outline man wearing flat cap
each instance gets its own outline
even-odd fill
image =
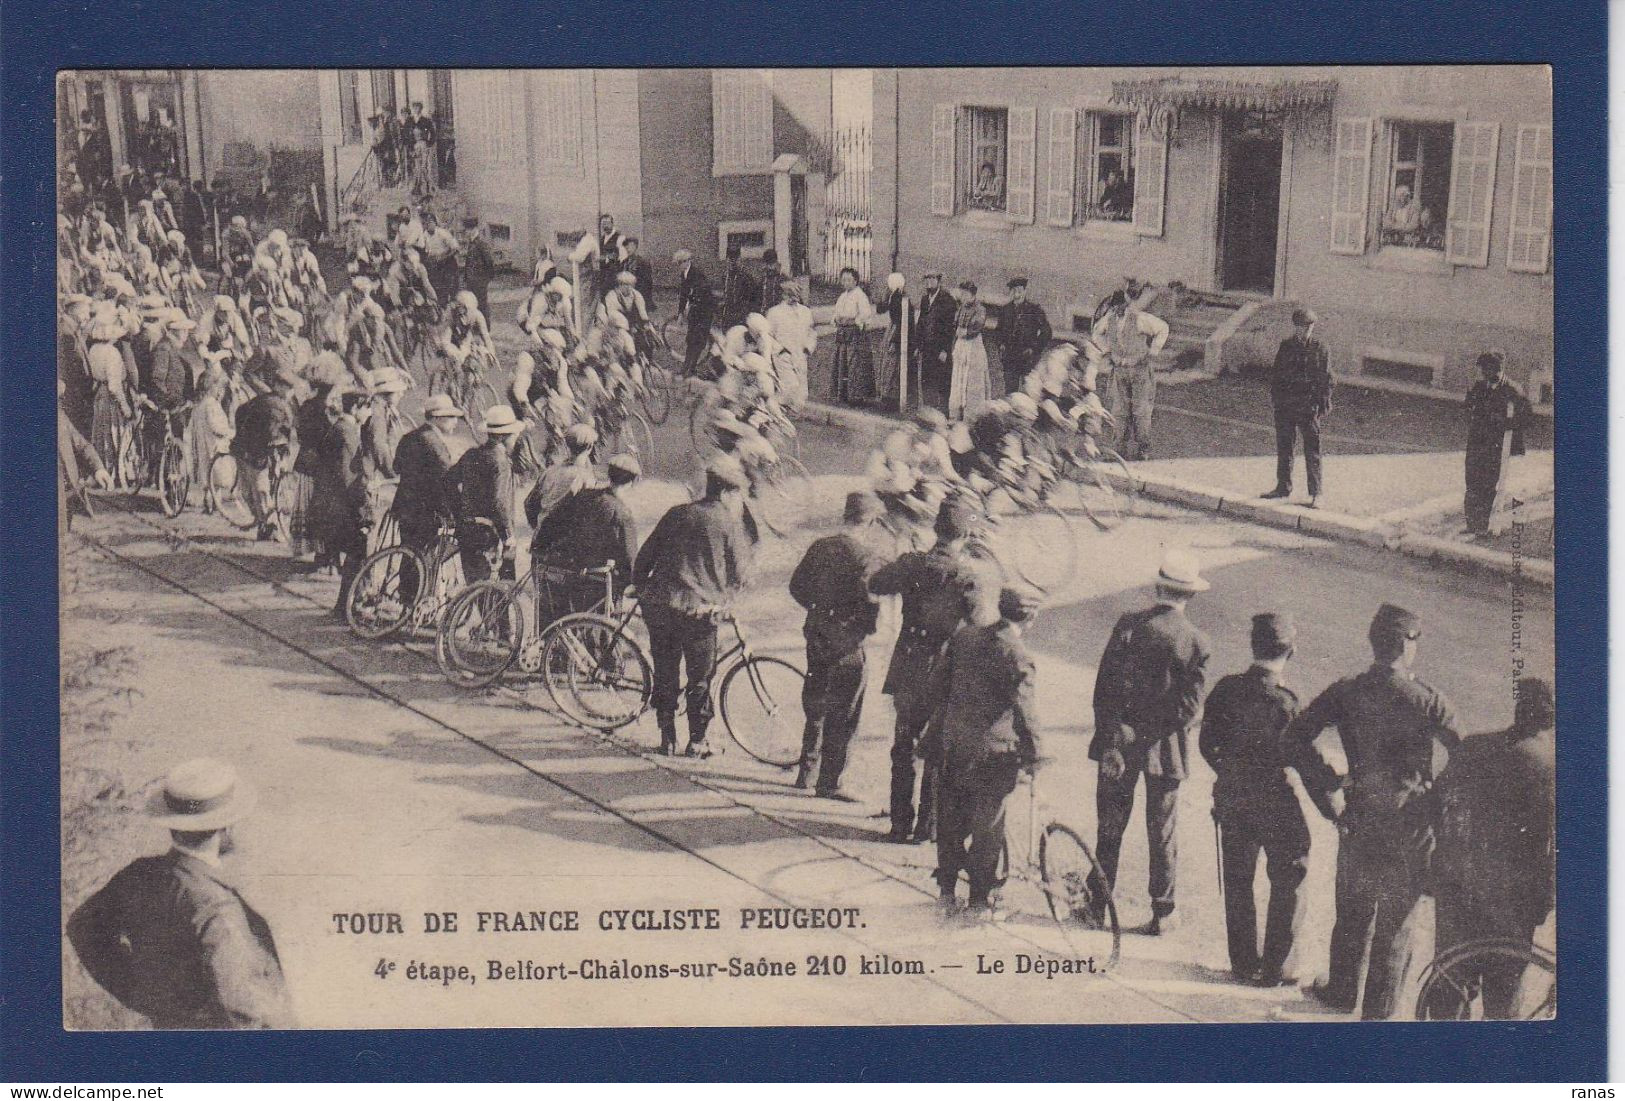
[[[1187,777],[1188,741],[1203,699],[1210,645],[1206,637],[1188,618],[1184,609],[1191,598],[1209,588],[1192,553],[1170,549],[1154,581],[1155,603],[1149,608],[1120,617],[1098,665],[1093,696],[1095,732],[1087,754],[1100,765],[1096,793],[1098,829],[1096,852],[1107,880],[1115,887],[1121,844],[1133,810],[1136,785],[1144,774],[1152,920],[1142,931],[1155,937],[1172,931],[1178,924],[1175,905],[1177,804],[1180,783]]]
[[[1509,730],[1466,737],[1438,783],[1440,818],[1438,845],[1432,867],[1436,914],[1435,955],[1476,940],[1503,938],[1528,946],[1555,906],[1555,704],[1551,683],[1538,677],[1517,680],[1514,718]],[[1486,1019],[1525,1019],[1540,1008],[1522,997],[1519,987],[1525,966],[1521,960],[1487,961],[1477,975]],[[1433,1007],[1437,1017],[1456,1007]]]
[[[1252,665],[1247,671],[1222,678],[1206,699],[1199,740],[1199,750],[1214,770],[1213,813],[1218,833],[1229,956],[1233,974],[1241,981],[1270,987],[1293,981],[1286,969],[1303,911],[1299,890],[1307,871],[1310,848],[1309,829],[1296,794],[1287,779],[1281,735],[1300,707],[1298,697],[1281,679],[1293,653],[1296,631],[1290,616],[1268,612],[1252,617],[1251,636]],[[1259,949],[1254,889],[1259,853],[1264,852],[1270,888],[1262,954]]]
[[[169,830],[172,848],[164,855],[139,858],[124,868],[70,916],[66,934],[91,977],[128,1008],[147,1017],[156,1029],[282,1029],[296,1027],[275,943],[268,923],[242,896],[223,871],[223,859],[234,850],[232,827],[253,808],[253,792],[229,764],[204,757],[178,765],[148,802],[147,812],[155,823]]]
[[[1456,718],[1449,701],[1411,672],[1422,627],[1418,616],[1402,607],[1386,603],[1379,608],[1367,633],[1375,660],[1368,670],[1333,683],[1289,724],[1282,740],[1316,807],[1337,823],[1341,835],[1329,977],[1311,992],[1329,1006],[1347,1014],[1360,1005],[1364,1019],[1387,1019],[1405,1014],[1400,999],[1415,913],[1426,886],[1428,865],[1435,841],[1435,780],[1461,740]],[[1324,731],[1335,726],[1347,765],[1347,776],[1340,776],[1320,755],[1313,744]],[[1357,983],[1364,963],[1366,976],[1362,994]]]
[[[1322,488],[1322,469],[1320,423],[1331,407],[1332,384],[1327,349],[1311,335],[1317,319],[1313,311],[1301,306],[1292,312],[1293,334],[1280,343],[1270,379],[1277,447],[1277,471],[1275,488],[1262,496],[1267,499],[1282,499],[1291,497],[1296,438],[1302,437],[1309,496],[1307,507],[1316,508]]]
[[[936,803],[933,771],[929,766],[920,782],[917,814],[915,799],[917,746],[940,700],[931,695],[931,680],[951,638],[965,620],[968,609],[983,601],[991,575],[967,555],[968,543],[982,519],[977,509],[956,494],[942,501],[935,523],[936,544],[927,552],[909,551],[876,571],[869,588],[877,596],[901,596],[902,622],[882,691],[894,699],[895,731],[891,753],[890,842],[905,843],[929,840],[933,833]]]
[[[638,546],[637,525],[624,495],[642,474],[638,459],[622,452],[608,459],[608,485],[592,483],[569,495],[536,524],[531,550],[533,560],[571,576],[557,587],[563,600],[550,611],[554,616],[591,609],[603,597],[603,581],[596,576],[581,577],[581,571],[612,565],[614,569],[614,590],[618,595],[630,584]]]
[[[1465,414],[1467,422],[1465,516],[1467,535],[1475,539],[1489,534],[1489,522],[1502,487],[1510,457],[1524,454],[1524,430],[1533,413],[1527,398],[1503,377],[1504,355],[1492,350],[1479,355],[1477,363],[1482,378],[1467,392]]]
[[[999,313],[997,328],[995,332],[1004,380],[1004,393],[1010,393],[1020,389],[1023,381],[1051,340],[1052,328],[1043,308],[1028,299],[1028,279],[1023,276],[1011,278],[1007,285],[1010,295],[1009,301]]]
[[[737,457],[719,454],[708,463],[703,500],[674,506],[660,520],[636,556],[633,579],[642,600],[653,666],[653,700],[664,755],[676,753],[676,716],[681,670],[686,665],[688,680],[684,689],[689,739],[684,754],[702,758],[712,756],[707,734],[712,714],[711,681],[715,671],[718,625],[744,588],[754,563],[754,542],[745,530],[744,509],[748,478]]]
[[[957,908],[957,883],[962,869],[969,879],[969,908],[973,915],[996,918],[1004,877],[999,874],[1000,859],[1006,850],[1005,817],[1007,804],[1022,772],[1032,773],[1040,765],[1039,721],[1036,708],[1036,666],[1021,636],[1042,602],[1042,593],[1018,583],[997,593],[995,610],[981,593],[957,632],[933,677],[931,694],[937,704],[928,735],[928,753],[939,765],[937,846],[939,898],[950,909]]]
[[[794,786],[805,790],[813,781],[818,796],[841,798],[840,779],[846,763],[849,744],[860,722],[867,676],[865,642],[877,628],[878,604],[868,589],[872,576],[885,563],[874,538],[875,524],[884,510],[879,498],[867,491],[847,495],[842,532],[813,541],[788,581],[790,594],[807,612],[803,628],[807,658],[802,700],[805,722],[801,760]]]

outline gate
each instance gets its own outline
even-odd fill
[[[823,156],[813,158],[825,175],[825,198],[823,275],[833,282],[843,267],[853,267],[864,281],[871,279],[871,260],[874,234],[871,218],[871,186],[873,171],[873,152],[869,127],[851,127],[833,130],[819,151]]]

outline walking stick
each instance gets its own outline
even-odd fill
[[[1222,905],[1225,896],[1225,888],[1222,849],[1222,826],[1218,815],[1214,812],[1213,819],[1215,837],[1217,878]]]

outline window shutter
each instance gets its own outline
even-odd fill
[[[957,108],[953,103],[936,103],[933,109],[931,195],[930,210],[933,215],[952,216],[955,210],[955,171],[956,151],[955,147]]]
[[[746,117],[749,121],[748,146],[744,163],[748,167],[769,167],[773,160],[773,100],[771,74],[768,70],[747,74],[744,91],[749,107]]]
[[[1148,116],[1141,114],[1135,124],[1135,171],[1133,225],[1137,235],[1160,237],[1164,232],[1167,162],[1167,135],[1159,137],[1151,132]]]
[[[1446,257],[1452,264],[1485,267],[1488,262],[1490,227],[1498,146],[1499,124],[1463,122],[1456,124],[1446,240]]]
[[[1513,203],[1510,221],[1507,252],[1507,268],[1512,271],[1544,273],[1548,267],[1551,233],[1553,156],[1551,126],[1523,125],[1517,132]]]
[[[1071,226],[1074,220],[1075,170],[1077,123],[1077,113],[1070,109],[1051,109],[1049,116],[1047,194],[1046,223],[1053,226]]]
[[[1361,255],[1366,248],[1366,225],[1369,195],[1373,121],[1367,117],[1343,117],[1337,121],[1333,185],[1331,201],[1331,230],[1330,251],[1337,254]]]
[[[1017,222],[1032,223],[1035,217],[1036,153],[1036,107],[1010,107],[1008,115],[1007,156],[1007,213]]]
[[[734,88],[733,73],[725,70],[712,70],[712,90],[713,172],[720,171],[730,165],[729,144],[731,139],[732,103]]]

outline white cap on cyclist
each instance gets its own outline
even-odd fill
[[[537,336],[541,342],[561,351],[566,347],[565,337],[555,328],[543,328],[538,331]]]
[[[1006,400],[1011,411],[1026,420],[1032,420],[1037,418],[1039,410],[1037,404],[1033,398],[1023,392],[1016,392],[1009,395]]]
[[[617,274],[616,279],[617,284],[628,286],[635,286],[636,282],[636,275],[630,271],[623,271]]]
[[[172,229],[167,232],[166,237],[170,241],[179,244],[185,244],[186,240],[184,232],[179,229]]]
[[[760,374],[770,372],[771,368],[766,357],[756,352],[746,352],[740,359],[739,363],[740,369]]]
[[[278,228],[270,231],[267,238],[267,242],[280,246],[286,246],[288,243],[288,236],[284,230]]]
[[[278,306],[273,309],[272,313],[278,321],[291,328],[297,329],[302,327],[304,323],[304,317],[299,311],[287,306]]]
[[[465,310],[472,312],[478,310],[478,300],[476,295],[471,291],[459,291],[455,297],[455,302]]]
[[[383,367],[372,371],[372,393],[377,394],[397,394],[406,392],[409,388],[408,381],[399,370],[393,367]]]
[[[766,317],[762,313],[752,312],[746,317],[745,322],[747,328],[754,333],[766,334],[771,332],[771,326]]]
[[[351,284],[352,288],[361,292],[364,294],[369,293],[373,290],[375,285],[373,280],[363,275],[356,274],[351,280]]]
[[[572,292],[571,284],[561,276],[556,276],[546,284],[546,289],[565,297],[569,297]]]
[[[497,405],[489,408],[484,415],[483,429],[487,435],[511,435],[524,431],[524,424],[517,419],[510,405]]]
[[[567,443],[573,450],[582,451],[594,446],[598,440],[598,433],[592,425],[586,424],[576,424],[571,426],[566,430],[565,437]]]
[[[423,405],[423,415],[427,418],[444,418],[457,419],[462,417],[462,412],[455,404],[449,396],[443,393],[433,393],[426,398]]]
[[[166,328],[172,331],[186,332],[197,328],[197,323],[187,316],[183,310],[173,309],[167,313],[163,319]]]

